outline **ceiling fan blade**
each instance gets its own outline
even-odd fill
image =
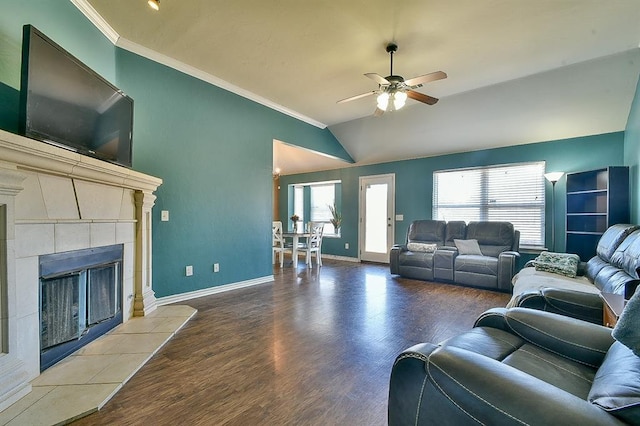
[[[406,90],[407,96],[412,99],[422,102],[426,104],[433,105],[438,102],[438,99],[412,90]]]
[[[375,108],[377,109],[375,110],[373,115],[375,116],[373,117],[378,117],[384,114],[385,111],[379,108]]]
[[[347,102],[362,98],[375,94],[378,91],[372,91],[370,92],[364,93],[337,101],[338,104]]]
[[[380,85],[387,85],[391,84],[388,80],[376,73],[366,73],[364,75],[375,81]]]
[[[404,81],[407,86],[415,86],[434,81],[447,78],[447,74],[441,71],[436,71],[438,72],[433,72],[428,74],[412,78]]]

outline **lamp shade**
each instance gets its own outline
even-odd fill
[[[564,174],[564,172],[552,172],[548,173],[545,173],[544,176],[548,181],[552,183],[556,183]]]
[[[394,106],[395,110],[398,110],[404,106],[407,98],[407,96],[406,92],[401,91],[397,91],[393,96],[394,102]]]
[[[385,111],[386,111],[388,106],[389,100],[389,93],[387,92],[382,92],[377,98],[377,106],[380,110]]]
[[[157,11],[158,9],[159,11],[159,5],[160,1],[158,0],[148,0],[148,5],[153,9]]]

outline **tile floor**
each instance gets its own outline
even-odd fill
[[[134,318],[119,326],[44,372],[31,382],[33,391],[0,413],[0,425],[14,426],[19,425],[53,425],[64,424],[100,409],[184,324],[196,314],[197,310],[185,305],[178,306],[161,306],[147,316]]]

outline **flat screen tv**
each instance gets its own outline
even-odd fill
[[[131,167],[132,159],[133,100],[116,87],[103,78],[31,25],[24,25],[23,32],[19,130],[22,135],[127,167]]]

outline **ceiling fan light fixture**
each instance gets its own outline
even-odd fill
[[[377,98],[377,106],[380,110],[385,111],[386,111],[389,103],[389,98],[390,96],[388,92],[382,92]]]
[[[159,7],[160,1],[161,0],[148,0],[148,5],[153,9],[157,11],[158,11],[160,6]]]
[[[405,104],[407,99],[407,95],[406,92],[402,91],[398,91],[393,94],[393,102],[395,110],[398,110],[402,108]]]

